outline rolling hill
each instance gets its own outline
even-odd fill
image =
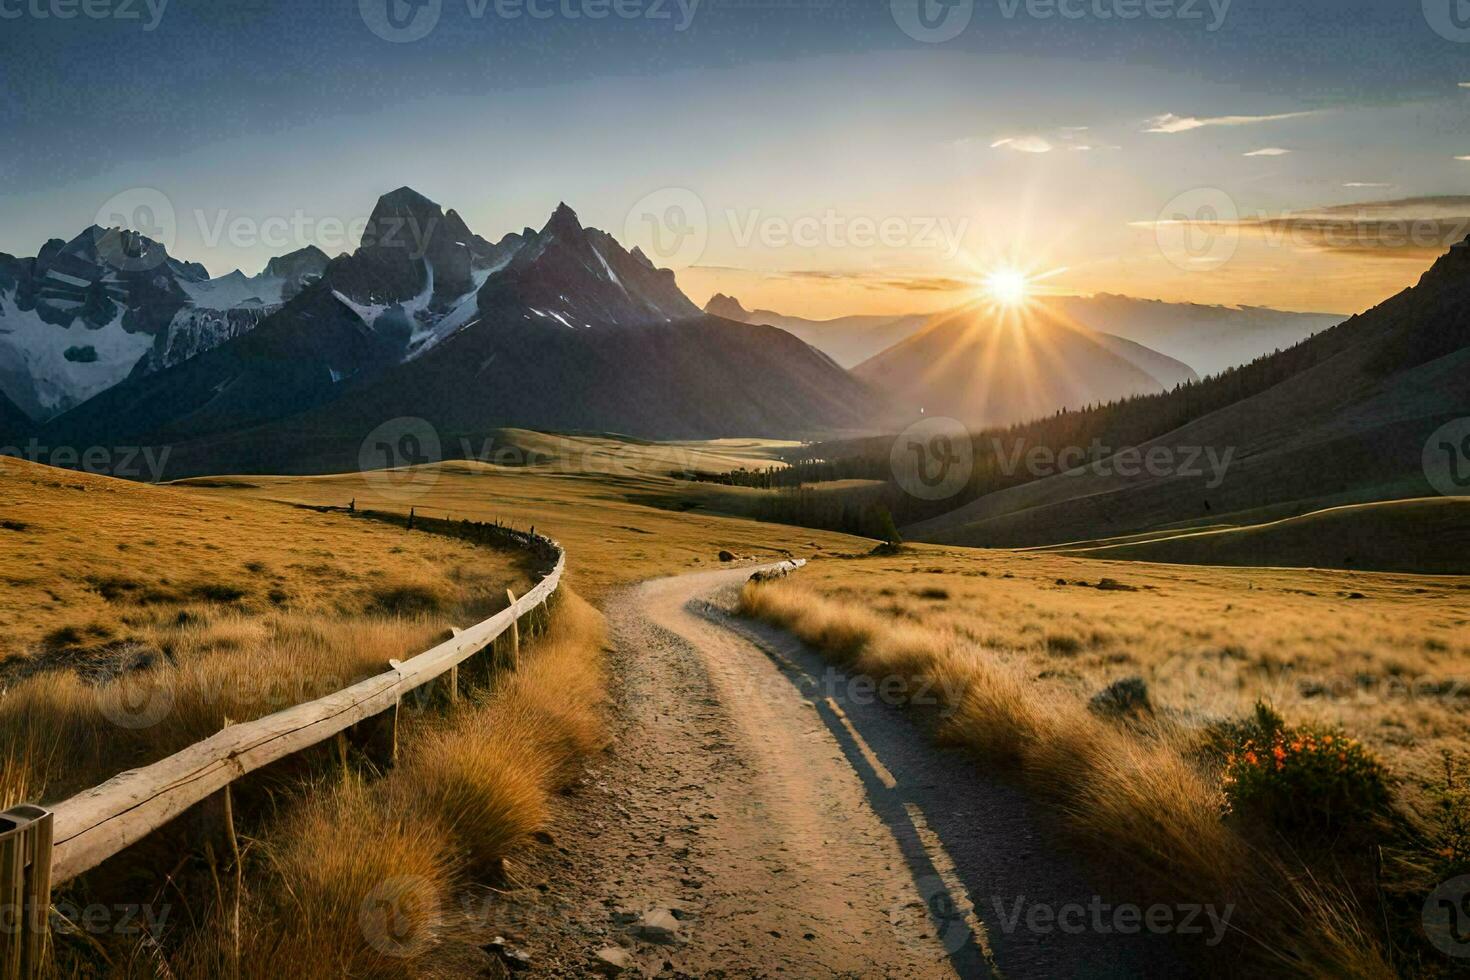
[[[1252,567],[1336,568],[1421,574],[1470,574],[1470,498],[1434,497],[1339,506],[1259,524],[1181,532],[1134,542],[1058,548],[1058,552],[1096,559],[1126,559],[1160,563]]]

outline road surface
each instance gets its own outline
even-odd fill
[[[611,747],[563,802],[555,830],[517,875],[522,886],[495,898],[507,942],[529,954],[532,975],[585,976],[597,950],[618,946],[648,975],[707,977],[1095,977],[1184,974],[1160,937],[1063,932],[1032,908],[1088,904],[1097,890],[1071,867],[1037,809],[1015,790],[985,778],[973,758],[936,747],[903,711],[889,707],[786,634],[727,616],[749,567],[652,580],[613,598],[608,607],[613,646],[608,656],[615,715]]]

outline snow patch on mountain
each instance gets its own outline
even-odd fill
[[[111,321],[96,329],[79,318],[66,327],[43,321],[36,311],[21,311],[12,295],[0,294],[0,389],[25,412],[41,419],[62,412],[125,379],[152,347],[155,338],[143,332],[130,332],[123,327],[124,310],[119,307]]]
[[[250,278],[237,270],[220,278],[195,283],[180,282],[181,287],[197,307],[220,310],[247,305],[280,305],[283,301],[283,294],[288,284],[287,279],[261,274]]]

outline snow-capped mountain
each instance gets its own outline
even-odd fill
[[[491,243],[469,231],[458,216],[406,187],[380,198],[358,249],[329,262],[320,277],[246,332],[155,373],[140,373],[54,420],[41,433],[52,443],[175,444],[181,472],[289,467],[288,446],[305,433],[317,441],[313,453],[335,438],[347,446],[386,419],[417,415],[446,431],[475,432],[506,425],[613,430],[651,437],[787,434],[859,426],[871,408],[871,392],[818,352],[778,329],[706,316],[680,292],[673,276],[598,229],[583,228],[573,210],[561,204],[540,231],[526,230]]]
[[[149,351],[156,335],[164,331],[177,311],[191,302],[184,285],[207,281],[204,267],[172,259],[162,245],[130,231],[93,226],[66,243],[56,238],[46,243],[35,258],[25,259],[0,254],[0,390],[32,418],[45,418],[71,407],[121,381]]]
[[[319,279],[330,260],[326,254],[313,245],[270,259],[262,273],[248,278],[239,269],[220,278],[182,284],[193,302],[178,311],[164,332],[156,336],[154,345],[134,369],[134,373],[149,373],[173,366],[247,333],[299,293],[301,289]]]
[[[276,259],[260,276],[246,277],[239,271],[211,280],[202,265],[174,260],[163,245],[131,231],[93,226],[68,242],[50,240],[35,258],[22,259],[0,253],[0,389],[32,419],[49,419],[133,375],[166,367],[245,333],[324,270],[328,257],[313,246]]]

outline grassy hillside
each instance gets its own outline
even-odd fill
[[[530,576],[521,556],[340,515],[327,515],[249,498],[228,499],[197,489],[149,486],[7,460],[0,467],[0,564],[7,600],[0,612],[0,758],[5,762],[0,797],[6,805],[21,798],[53,800],[132,766],[156,759],[220,729],[226,717],[239,721],[329,693],[436,643],[451,625],[474,623],[504,605],[505,587],[525,588]]]
[[[1341,506],[1261,524],[1161,534],[1145,541],[1060,548],[1063,552],[1097,558],[1208,565],[1346,568],[1362,570],[1470,575],[1470,498],[1422,498]]]

